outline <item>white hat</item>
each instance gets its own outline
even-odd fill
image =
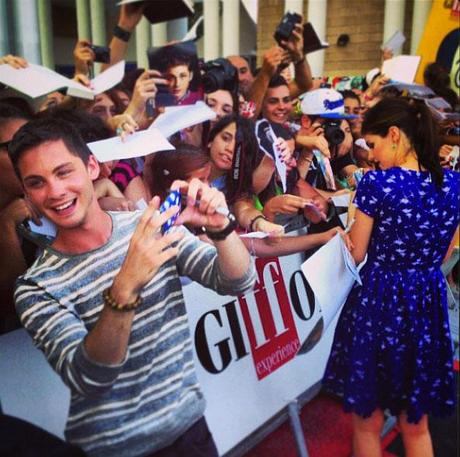
[[[318,89],[307,92],[304,96],[301,103],[301,110],[303,114],[319,116],[323,118],[344,119],[353,119],[359,116],[345,114],[344,107],[344,101],[342,96],[337,90],[326,88],[320,88]]]
[[[380,68],[376,68],[378,67],[371,69],[366,75],[366,77],[365,77],[367,85],[370,86],[372,82],[381,72]]]

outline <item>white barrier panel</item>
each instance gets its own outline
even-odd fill
[[[300,345],[320,318],[320,312],[311,288],[299,268],[304,258],[299,254],[280,258],[256,259],[258,281],[253,291],[239,298],[221,296],[195,283],[184,286],[184,292],[194,346],[195,365],[207,402],[206,417],[220,453],[223,454],[235,446],[302,393],[321,379],[329,353],[335,324],[331,326],[316,347],[307,354],[294,356]],[[69,396],[67,389],[48,365],[22,329],[0,337],[0,370],[2,378],[0,385],[0,399],[5,413],[24,418],[62,438],[68,408]],[[340,288],[340,284],[331,284],[331,293]]]
[[[320,317],[320,312],[311,289],[300,269],[303,257],[299,254],[280,258],[256,259],[258,281],[253,291],[243,297],[223,297],[194,283],[184,289],[191,328],[195,343],[195,365],[207,402],[206,417],[220,453],[224,454],[322,378],[332,342],[335,325],[331,325],[326,334],[314,349],[307,354],[295,356],[301,343],[311,331]],[[341,285],[331,284],[331,293]]]

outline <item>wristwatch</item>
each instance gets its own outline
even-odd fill
[[[217,241],[221,241],[226,239],[228,235],[234,231],[237,226],[237,222],[235,216],[231,213],[230,212],[227,216],[228,220],[229,218],[229,222],[222,230],[215,232],[216,231],[205,230],[206,235],[212,240]]]

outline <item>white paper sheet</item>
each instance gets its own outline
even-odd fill
[[[367,151],[371,151],[370,150],[364,138],[360,138],[356,140],[355,141],[355,145]]]
[[[154,128],[138,132],[130,135],[123,142],[119,136],[104,140],[88,143],[88,147],[95,156],[99,162],[105,162],[115,160],[125,159],[144,156],[162,150],[173,150],[175,149],[160,132],[160,131]]]
[[[107,69],[91,80],[91,89],[88,88],[72,80],[67,93],[67,94],[71,96],[83,98],[92,99],[97,95],[110,89],[119,83],[123,78],[125,71],[125,61],[123,60]]]
[[[307,279],[321,308],[322,317],[324,322],[323,334],[329,325],[340,311],[355,281],[357,273],[350,270],[349,261],[344,254],[346,252],[342,249],[347,249],[341,236],[337,235],[304,262],[301,266],[301,270]],[[333,290],[331,294],[331,285],[333,285]]]
[[[89,88],[73,80],[67,78],[54,71],[42,66],[33,64],[29,64],[27,68],[15,69],[7,64],[0,65],[0,82],[32,98],[37,98],[55,91],[61,89],[67,88],[67,94],[71,96],[93,100],[94,96],[111,88],[120,82],[124,75],[125,62],[121,61],[100,74],[91,81],[92,88]]]
[[[164,113],[160,114],[154,121],[148,129],[158,129],[166,138],[181,130],[209,120],[214,120],[217,114],[202,101],[199,101],[192,105],[167,107]]]
[[[197,31],[198,27],[204,19],[203,15],[198,18],[194,24],[190,29],[185,35],[181,41],[183,42],[188,41],[193,41],[197,39]]]
[[[382,44],[381,49],[383,50],[387,48],[393,51],[393,53],[399,50],[406,40],[406,38],[403,33],[399,30],[397,30],[386,42]]]
[[[241,239],[242,238],[249,238],[262,239],[268,237],[268,234],[264,232],[258,231],[254,231],[256,232],[251,232],[239,235]]]
[[[395,82],[391,82],[383,87],[394,87],[399,90],[403,91],[407,91],[412,96],[421,98],[432,97],[436,95],[433,90],[426,86],[414,83],[410,84],[411,83]]]
[[[421,57],[420,56],[406,55],[401,55],[384,61],[382,67],[382,73],[391,79],[393,83],[413,83],[420,61]]]
[[[135,204],[136,209],[141,210],[145,210],[148,206],[147,201],[146,203],[145,199],[141,198]]]
[[[0,66],[0,82],[14,89],[19,92],[32,98],[36,98],[69,86],[70,80],[59,74],[45,67],[33,64],[29,64],[27,68],[16,69],[7,64],[4,64]]]

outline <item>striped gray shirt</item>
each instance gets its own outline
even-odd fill
[[[17,312],[24,326],[31,335],[36,346],[42,350],[51,365],[71,389],[71,405],[65,433],[68,440],[80,446],[91,456],[142,456],[169,445],[204,414],[205,403],[193,366],[192,345],[179,276],[186,276],[221,294],[238,295],[252,287],[255,279],[255,271],[252,263],[244,277],[237,281],[227,279],[219,269],[215,248],[198,240],[188,232],[180,243],[178,256],[164,265],[142,291],[143,305],[136,311],[125,361],[117,366],[100,365],[90,360],[84,351],[83,340],[96,323],[103,306],[101,295],[103,290],[111,285],[124,260],[132,234],[141,213],[122,213],[110,213],[113,221],[113,234],[106,244],[95,250],[80,255],[66,255],[49,248],[44,251],[29,270],[18,280],[15,296]]]

